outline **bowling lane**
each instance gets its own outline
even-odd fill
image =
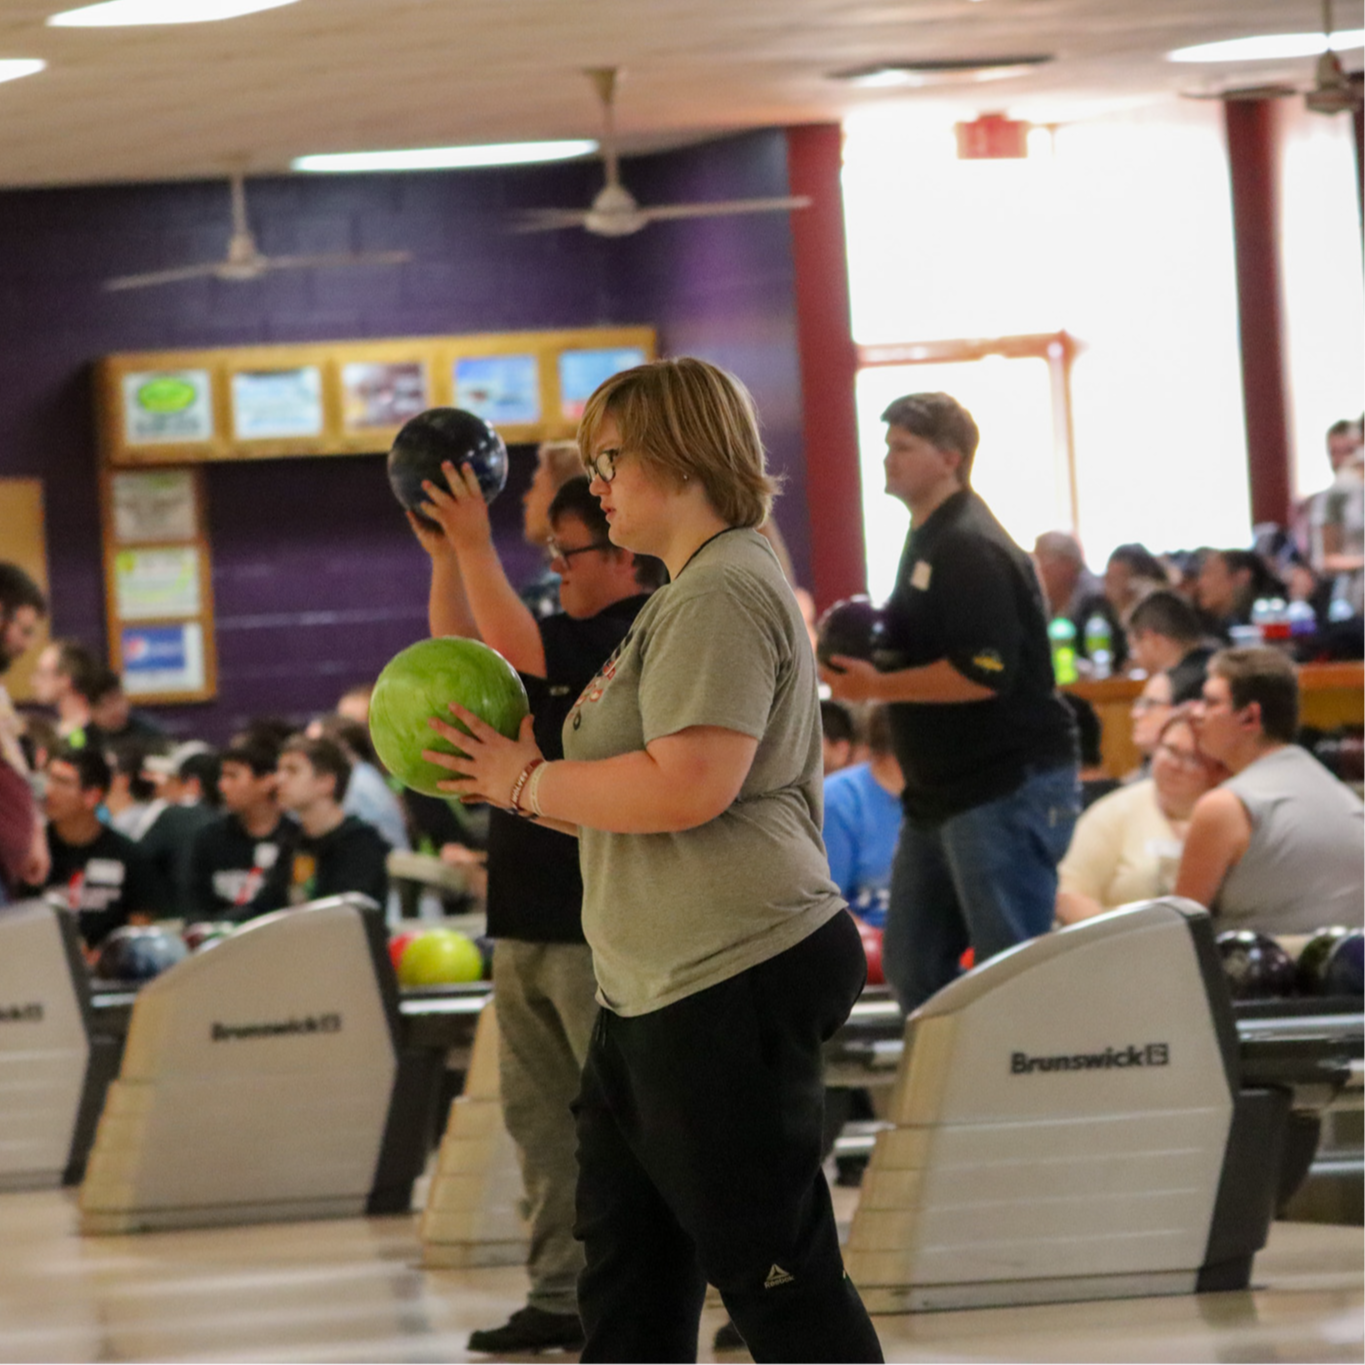
[[[525,1300],[522,1270],[422,1271],[416,1218],[400,1217],[307,1222],[81,1239],[71,1192],[43,1191],[0,1196],[0,1245],[5,1246],[5,1272],[0,1277],[0,1361],[413,1361],[486,1359],[463,1350],[470,1329],[502,1320]],[[1360,1228],[1278,1223],[1255,1266],[1253,1290],[1243,1293],[881,1317],[876,1322],[890,1361],[1359,1361],[1365,1351]],[[700,1359],[716,1360],[708,1345],[722,1314],[707,1308]],[[837,1189],[836,1205],[844,1224],[851,1217],[856,1191]]]

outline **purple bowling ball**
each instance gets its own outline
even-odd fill
[[[884,611],[873,604],[867,596],[859,595],[835,603],[820,618],[817,628],[817,657],[820,663],[837,671],[830,662],[835,655],[873,661],[885,645],[886,624]]]
[[[1235,930],[1220,934],[1217,939],[1217,946],[1226,980],[1233,1000],[1259,1000],[1288,997],[1295,993],[1297,974],[1295,962],[1273,937],[1248,930]]]
[[[1340,938],[1333,948],[1326,962],[1322,975],[1322,994],[1334,996],[1360,996],[1365,993],[1365,977],[1363,973],[1365,961],[1365,935],[1359,930],[1354,930]]]

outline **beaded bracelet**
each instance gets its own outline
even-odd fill
[[[548,762],[541,762],[535,768],[529,779],[525,789],[526,802],[535,816],[539,817],[543,815],[540,803],[538,791],[540,782],[548,766]]]
[[[544,763],[544,759],[538,758],[530,761],[517,777],[512,787],[510,797],[510,805],[512,812],[520,816],[525,814],[520,804],[520,798],[525,787],[533,772]]]

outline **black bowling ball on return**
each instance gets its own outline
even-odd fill
[[[1273,937],[1248,930],[1234,930],[1218,935],[1217,944],[1224,974],[1233,1000],[1262,1000],[1288,997],[1295,993],[1297,975],[1295,961]]]
[[[421,486],[428,480],[440,487],[447,487],[441,464],[450,460],[457,468],[468,463],[474,473],[486,503],[491,503],[505,486],[508,474],[508,454],[503,440],[491,426],[473,413],[457,408],[433,408],[414,417],[401,428],[388,455],[387,474],[396,499],[430,529],[440,529],[418,508],[429,499]]]
[[[1365,935],[1359,930],[1353,930],[1341,937],[1333,947],[1324,967],[1322,995],[1361,997],[1365,992]]]
[[[836,672],[844,671],[831,666],[833,656],[843,656],[875,662],[885,649],[886,621],[884,610],[877,607],[865,596],[859,595],[836,602],[821,617],[817,626],[817,657],[820,663]]]
[[[150,980],[188,955],[188,949],[178,936],[156,926],[123,926],[111,932],[101,946],[94,973],[99,979],[135,984]]]
[[[1324,973],[1329,959],[1340,940],[1352,932],[1344,926],[1333,926],[1318,930],[1310,937],[1300,950],[1297,961],[1298,990],[1306,996],[1317,996],[1329,993],[1325,990]]]

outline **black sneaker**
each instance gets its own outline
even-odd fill
[[[713,1342],[713,1350],[718,1351],[728,1351],[747,1350],[747,1345],[733,1321],[727,1320],[716,1332]]]
[[[584,1335],[580,1320],[576,1313],[558,1314],[528,1306],[516,1311],[505,1324],[497,1328],[477,1330],[469,1336],[468,1350],[488,1353],[533,1353],[550,1350],[578,1351],[584,1344]]]

